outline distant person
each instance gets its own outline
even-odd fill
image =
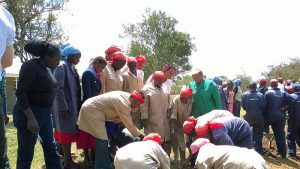
[[[259,85],[257,89],[257,91],[263,94],[264,95],[268,90],[267,83],[267,79],[263,77],[259,80]]]
[[[209,112],[216,109],[222,109],[222,106],[220,96],[218,89],[218,85],[213,82],[209,79],[203,78],[203,72],[199,69],[195,69],[192,71],[192,75],[193,81],[189,83],[189,88],[193,88],[193,103],[191,115],[192,115],[196,118]]]
[[[174,75],[175,75],[177,70],[176,71],[176,67],[172,64],[165,64],[162,71],[164,74],[165,79],[164,80],[164,85],[162,86],[168,93],[170,96],[173,84],[172,80],[171,80]],[[152,81],[153,83],[153,74],[147,79],[146,84],[146,85],[151,83]]]
[[[16,92],[17,101],[13,109],[13,118],[14,124],[17,129],[18,149],[17,164],[16,169],[30,169],[33,158],[35,145],[38,137],[43,149],[46,168],[57,169],[61,169],[60,159],[57,153],[53,135],[52,114],[52,107],[55,95],[55,91],[58,86],[58,84],[51,71],[53,69],[58,66],[60,58],[60,52],[58,47],[48,42],[37,40],[31,40],[25,44],[24,50],[37,58],[32,59],[22,64],[19,75],[19,80]]]
[[[157,133],[151,133],[144,137],[143,141],[142,141],[131,143],[119,149],[118,150],[116,154],[114,162],[115,168],[116,169],[170,169],[170,159],[168,155],[166,153],[161,147],[162,141],[160,137]]]
[[[262,155],[263,155],[262,141],[263,137],[264,121],[264,114],[266,106],[266,104],[264,96],[262,93],[256,91],[256,83],[252,81],[249,85],[249,91],[243,93],[242,96],[242,104],[241,104],[246,113],[244,117],[245,119],[253,129],[253,135],[254,147],[256,151]]]
[[[230,80],[227,81],[227,86],[224,90],[225,94],[228,99],[228,111],[232,113],[233,113],[234,99],[234,92],[233,90],[234,86],[232,81]]]
[[[111,62],[112,54],[118,52],[122,52],[121,48],[115,45],[111,45],[105,52],[105,57],[106,61]]]
[[[212,168],[217,169],[236,169],[240,168],[247,169],[267,169],[268,167],[264,159],[257,153],[253,150],[234,146],[222,145],[215,145],[211,143],[208,139],[199,138],[191,144],[190,149],[192,150],[192,154],[196,155],[197,157],[195,164],[195,168],[200,169],[208,169]],[[247,156],[245,159],[245,155]]]
[[[215,82],[218,86],[218,88],[219,92],[222,105],[222,109],[224,110],[228,110],[228,100],[223,89],[221,85],[222,85],[223,81],[220,77],[217,76],[213,78],[213,82]]]
[[[14,52],[13,48],[15,33],[15,25],[13,16],[1,5],[0,6],[0,51],[1,65],[2,69],[4,69],[11,66],[13,62]],[[11,168],[10,167],[9,161],[7,155],[7,145],[6,141],[4,119],[7,120],[3,113],[1,108],[0,113],[0,168],[7,169]],[[4,102],[3,101],[1,97],[0,99],[0,103]],[[0,81],[2,81],[2,75],[0,78]],[[0,71],[0,75],[2,74]]]
[[[234,116],[239,117],[240,117],[241,101],[242,90],[241,89],[242,82],[241,79],[236,79],[232,82],[234,83],[234,87],[233,89],[234,93],[234,97],[233,112]]]

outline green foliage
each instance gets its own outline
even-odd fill
[[[191,66],[189,62],[189,57],[194,49],[195,51],[195,46],[192,42],[193,38],[187,33],[177,31],[175,27],[178,22],[175,18],[166,15],[166,13],[162,11],[151,11],[150,9],[146,9],[146,13],[143,18],[141,22],[135,24],[123,25],[124,34],[119,37],[124,38],[129,38],[131,42],[130,43],[130,48],[128,54],[132,56],[143,55],[147,58],[147,64],[144,70],[145,74],[145,77],[147,77],[152,73],[157,70],[161,70],[164,64],[168,63],[172,63],[178,67],[180,72],[184,72],[190,70]]]
[[[288,62],[283,62],[277,65],[270,65],[269,67],[269,71],[264,73],[264,75],[270,79],[275,79],[279,77],[283,77],[285,79],[291,79],[298,80],[298,79],[300,76],[300,59],[298,58],[290,58]]]
[[[15,56],[20,57],[21,62],[23,63],[26,61],[31,59],[33,57],[30,55],[25,53],[23,48],[27,40],[34,38],[37,38],[49,41],[55,41],[57,42],[65,38],[63,33],[62,28],[57,22],[57,15],[59,11],[63,9],[63,5],[69,0],[3,0],[5,1],[0,1],[0,3],[6,7],[10,11],[14,18],[16,27],[16,39],[14,47],[15,51]]]
[[[176,95],[180,93],[182,86],[184,85],[188,86],[189,83],[193,81],[192,76],[188,75],[183,77],[182,78],[178,76],[174,83],[174,84],[171,91],[173,92],[170,94],[175,95]]]
[[[244,72],[243,74],[237,75],[235,79],[241,79],[242,81],[241,89],[243,93],[244,92],[248,90],[248,85],[249,87],[250,82],[252,82],[252,77],[248,75]]]

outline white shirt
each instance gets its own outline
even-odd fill
[[[12,46],[14,42],[15,32],[15,26],[13,17],[1,4],[0,7],[0,62],[6,49],[7,48],[5,47]],[[0,75],[2,75],[2,67],[0,63]],[[0,81],[2,80],[2,76],[0,76]]]
[[[14,42],[15,32],[15,27],[14,20],[11,14],[1,5],[0,6],[0,43],[0,57],[1,59],[3,55],[7,46],[12,46]]]

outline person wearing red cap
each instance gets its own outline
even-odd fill
[[[178,161],[178,148],[179,146],[180,158],[181,164],[185,159],[185,150],[186,146],[184,138],[183,128],[183,124],[184,122],[188,117],[191,112],[192,106],[192,97],[193,93],[192,89],[188,88],[184,86],[181,91],[179,95],[175,96],[175,97],[172,102],[170,107],[171,111],[171,117],[170,115],[171,122],[171,126],[172,144],[174,156],[175,161]]]
[[[137,69],[139,70],[143,70],[146,65],[147,61],[146,63],[146,60],[145,56],[137,56],[135,57],[137,61]]]
[[[144,97],[142,92],[135,91],[131,94],[121,91],[113,91],[108,93],[107,93],[93,97],[89,99],[84,102],[78,116],[77,124],[79,129],[88,133],[95,137],[95,169],[101,169],[103,168],[108,169],[112,169],[113,167],[112,163],[108,149],[108,136],[105,125],[105,121],[111,121],[115,123],[122,123],[129,131],[134,137],[139,137],[143,140],[143,136],[133,123],[130,115],[131,109],[137,107],[144,102]]]
[[[213,120],[200,123],[197,122],[196,126],[190,130],[185,130],[185,134],[193,136],[199,138],[207,138],[215,144],[220,145],[233,145],[241,147],[252,148],[253,148],[252,136],[252,132],[248,122],[243,119],[237,117],[231,116],[226,116],[228,117],[224,117],[216,118]]]
[[[267,79],[265,77],[261,77],[261,79],[259,81],[259,85],[257,89],[257,91],[263,94],[263,95],[268,91],[267,84]]]
[[[140,72],[137,71],[136,66],[137,68],[137,63],[136,58],[132,57],[128,57],[127,65],[128,65],[129,70],[126,71],[123,75],[123,91],[130,93],[134,91],[135,90],[141,90],[143,87],[143,78]],[[140,129],[142,128],[141,119],[140,109],[133,109],[131,113],[132,118],[135,125]]]
[[[218,145],[212,144],[208,139],[200,138],[192,143],[190,147],[194,156],[197,156],[194,168],[200,169],[204,168],[225,169],[241,168],[246,169],[267,169],[268,167],[264,159],[257,153],[254,150],[250,149],[233,146],[223,145]],[[188,165],[188,160],[184,163]],[[183,168],[188,168],[187,166],[183,166]],[[248,156],[246,159],[244,155]]]
[[[116,52],[122,52],[122,50],[117,46],[113,45],[109,47],[105,52],[105,57],[106,61],[110,62],[112,57],[112,54]]]
[[[283,108],[293,101],[293,98],[286,92],[278,88],[278,82],[275,78],[270,80],[270,85],[272,89],[266,92],[265,96],[266,104],[266,113],[264,114],[265,126],[267,126],[271,125],[274,134],[278,152],[278,156],[285,159],[287,153],[286,148],[286,144],[285,133],[284,129],[286,121],[286,114],[283,110]]]
[[[169,105],[169,95],[168,93],[162,86],[165,80],[164,73],[160,71],[156,71],[153,75],[153,82],[149,84],[144,86],[142,90],[145,96],[145,103],[141,105],[141,117],[144,128],[144,130],[146,134],[153,133],[157,133],[161,136],[163,141],[163,145],[162,145],[167,154],[170,154],[171,149],[170,142],[171,138],[170,127],[170,121],[169,121],[167,112]]]
[[[123,89],[123,79],[121,69],[126,63],[126,57],[123,53],[119,52],[116,52],[112,54],[111,64],[109,62],[101,74],[101,80],[103,81],[102,86],[102,92],[105,93],[112,91],[122,91]]]
[[[151,133],[144,137],[143,141],[135,142],[126,145],[118,150],[115,157],[114,162],[115,169],[170,169],[170,158],[162,148],[161,145],[162,141],[160,136],[156,133]]]
[[[173,83],[171,79],[176,73],[176,67],[172,64],[166,64],[165,66],[164,64],[163,71],[164,75],[165,73],[164,85],[162,86],[168,93],[169,95],[171,92],[171,88],[172,90]],[[146,84],[150,84],[153,80],[153,75],[149,75],[151,76],[147,79]]]

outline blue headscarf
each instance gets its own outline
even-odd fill
[[[235,79],[233,82],[234,86],[241,86],[242,82],[241,79]]]
[[[218,76],[217,76],[212,79],[214,83],[215,82],[218,86],[219,85],[224,81]]]
[[[80,50],[73,46],[69,43],[63,43],[60,47],[61,54],[62,60],[66,60],[68,56],[68,55],[72,54],[76,54],[80,53]]]

